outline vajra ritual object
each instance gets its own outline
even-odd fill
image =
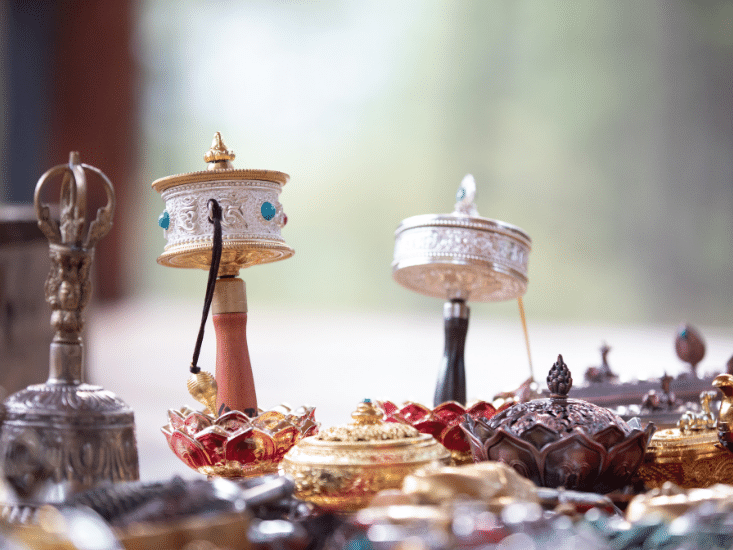
[[[19,500],[18,504],[59,503],[71,494],[114,482],[138,480],[138,460],[133,411],[111,392],[84,382],[83,311],[90,298],[92,262],[96,243],[111,229],[115,203],[114,189],[109,179],[98,169],[80,162],[79,153],[71,152],[69,163],[50,168],[37,182],[34,201],[38,224],[50,243],[51,269],[45,285],[46,300],[52,308],[51,321],[54,333],[50,348],[50,373],[46,384],[33,385],[10,396],[5,402],[6,413],[0,443],[6,478]],[[103,185],[107,203],[98,209],[94,220],[87,222],[87,173],[92,173],[94,179]],[[51,182],[61,177],[59,220],[52,217],[51,208],[43,202],[42,196]]]
[[[398,283],[413,291],[432,297],[444,299],[445,347],[434,397],[434,406],[450,400],[466,405],[466,392],[464,352],[469,316],[468,301],[490,302],[521,298],[527,290],[527,271],[531,240],[525,232],[513,225],[479,216],[474,202],[476,186],[473,176],[467,174],[462,181],[456,196],[457,201],[451,214],[433,214],[413,216],[402,221],[395,233],[393,276]]]
[[[227,148],[217,132],[211,147],[204,157],[208,170],[164,177],[153,182],[152,187],[160,193],[165,203],[165,211],[158,220],[168,242],[157,263],[170,267],[207,269],[217,277],[214,288],[207,290],[207,299],[211,304],[216,335],[216,377],[197,368],[197,352],[192,363],[188,390],[216,416],[230,410],[237,410],[254,417],[258,407],[246,336],[247,304],[244,281],[236,276],[242,268],[289,258],[294,252],[281,238],[281,229],[288,221],[278,197],[289,176],[281,172],[265,170],[237,169],[233,168],[234,152]],[[208,314],[208,304],[205,304],[203,318]],[[197,348],[203,335],[201,331]]]

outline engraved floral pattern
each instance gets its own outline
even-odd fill
[[[450,227],[419,227],[404,231],[397,236],[394,253],[394,261],[399,262],[417,255],[425,255],[434,257],[443,255],[461,258],[469,258],[494,262],[498,262],[526,275],[529,249],[526,245],[506,235],[499,233],[480,232],[470,228]]]
[[[213,198],[219,202],[223,209],[222,224],[222,236],[225,246],[228,240],[268,239],[282,241],[281,228],[284,224],[284,214],[282,206],[277,199],[282,187],[278,183],[250,180],[243,181],[221,181],[182,185],[171,188],[162,193],[170,219],[170,226],[163,232],[168,242],[167,248],[193,242],[211,239],[211,225],[208,220],[208,201]],[[276,209],[276,214],[269,222],[261,215],[261,207],[264,202],[270,202]]]
[[[523,294],[526,289],[529,251],[529,244],[504,232],[488,230],[484,227],[435,225],[413,227],[398,231],[395,242],[393,267],[395,279],[403,286],[430,296],[445,298],[460,298],[481,301],[496,301],[514,298]]]

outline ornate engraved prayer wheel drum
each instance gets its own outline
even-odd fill
[[[232,168],[234,153],[227,150],[217,132],[212,148],[204,158],[209,163],[208,170],[164,177],[151,184],[165,202],[165,211],[159,221],[168,242],[157,262],[172,267],[209,269],[211,262],[212,239],[208,203],[211,198],[216,199],[222,208],[222,231],[223,247],[219,276],[236,276],[241,268],[290,258],[294,252],[281,237],[281,229],[288,220],[278,199],[289,175],[276,171]]]
[[[527,274],[531,239],[525,232],[513,225],[479,216],[474,203],[476,185],[473,176],[467,174],[462,181],[456,196],[457,201],[453,213],[420,215],[404,219],[395,232],[394,260],[392,264],[393,277],[402,286],[424,295],[447,300],[444,307],[445,333],[446,341],[443,361],[434,400],[434,405],[451,400],[466,404],[463,356],[469,316],[467,301],[492,302],[519,298],[525,294],[528,281]]]
[[[521,229],[506,223],[476,216],[468,216],[457,211],[451,214],[413,216],[402,221],[395,233],[394,261],[392,265],[395,280],[403,286],[421,294],[441,299],[487,302],[515,299],[525,294],[528,282],[527,273],[531,240]]]

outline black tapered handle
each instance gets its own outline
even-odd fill
[[[446,303],[444,309],[444,321],[445,343],[444,352],[440,367],[434,398],[434,407],[448,401],[455,401],[465,406],[466,401],[466,388],[464,358],[464,354],[469,318],[469,309],[464,300],[453,300]]]

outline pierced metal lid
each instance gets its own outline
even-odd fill
[[[511,224],[479,216],[474,203],[476,185],[473,176],[469,174],[462,181],[456,196],[457,201],[453,213],[420,215],[404,219],[396,230],[393,269],[393,276],[398,283],[412,290],[428,296],[445,299],[460,299],[485,302],[506,300],[520,297],[526,292],[528,255],[531,248],[531,239],[523,230]]]

